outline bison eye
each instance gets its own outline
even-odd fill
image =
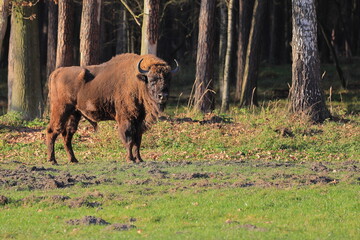
[[[149,83],[152,85],[154,85],[158,82],[159,78],[151,78],[150,80],[149,78]]]

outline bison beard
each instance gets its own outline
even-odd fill
[[[48,152],[48,159],[51,163],[56,164],[54,146],[57,136],[62,134],[66,151],[70,162],[77,163],[72,147],[72,139],[82,116],[86,119],[96,128],[99,121],[110,120],[116,120],[121,139],[127,151],[126,162],[141,162],[140,149],[142,134],[156,119],[159,113],[164,107],[168,97],[171,74],[177,71],[178,67],[172,71],[169,65],[162,60],[152,55],[121,54],[102,64],[84,67],[76,66],[60,68],[56,70],[50,75],[49,82],[50,116],[50,122],[47,128],[46,137]]]

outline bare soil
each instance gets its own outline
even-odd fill
[[[179,161],[181,162],[147,162],[135,165],[120,164],[115,162],[104,167],[102,172],[91,171],[90,166],[83,166],[87,169],[86,173],[80,173],[65,171],[56,167],[30,166],[19,163],[0,164],[0,187],[22,190],[69,188],[77,185],[84,186],[106,184],[140,185],[146,188],[157,186],[168,186],[173,191],[177,189],[200,188],[227,188],[250,187],[273,187],[282,188],[321,184],[337,184],[342,182],[356,184],[360,184],[360,167],[358,162],[350,162],[328,163],[319,162],[315,163],[293,162],[232,161],[221,161],[199,162]],[[85,206],[92,207],[98,207],[102,204],[84,198],[71,200],[73,201],[67,204],[71,207]],[[68,201],[67,196],[53,196],[53,201]],[[7,169],[8,164],[13,167]]]

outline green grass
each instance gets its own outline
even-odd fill
[[[60,204],[48,204],[41,202],[28,205],[19,205],[11,203],[1,210],[0,221],[4,224],[0,225],[0,237],[4,238],[27,239],[122,239],[138,239],[146,237],[152,239],[227,239],[258,239],[357,239],[360,233],[358,218],[360,211],[360,203],[354,200],[360,198],[358,186],[338,185],[339,186],[294,189],[263,189],[259,188],[213,189],[203,192],[185,191],[178,193],[169,193],[138,197],[133,193],[122,194],[123,190],[122,186],[101,188],[100,192],[122,196],[121,200],[106,200],[100,209],[82,207],[74,209]],[[121,232],[108,230],[103,226],[73,226],[65,223],[68,219],[81,218],[86,215],[90,215],[100,217],[111,223],[115,222],[128,223],[130,218],[136,219],[136,229]],[[67,194],[71,196],[81,194],[85,189],[75,189]],[[33,195],[51,195],[52,191],[34,191]],[[92,191],[91,188],[84,191]]]

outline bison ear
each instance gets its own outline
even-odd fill
[[[145,83],[149,83],[148,82],[147,76],[142,74],[138,74],[137,76],[139,80],[144,81]]]

